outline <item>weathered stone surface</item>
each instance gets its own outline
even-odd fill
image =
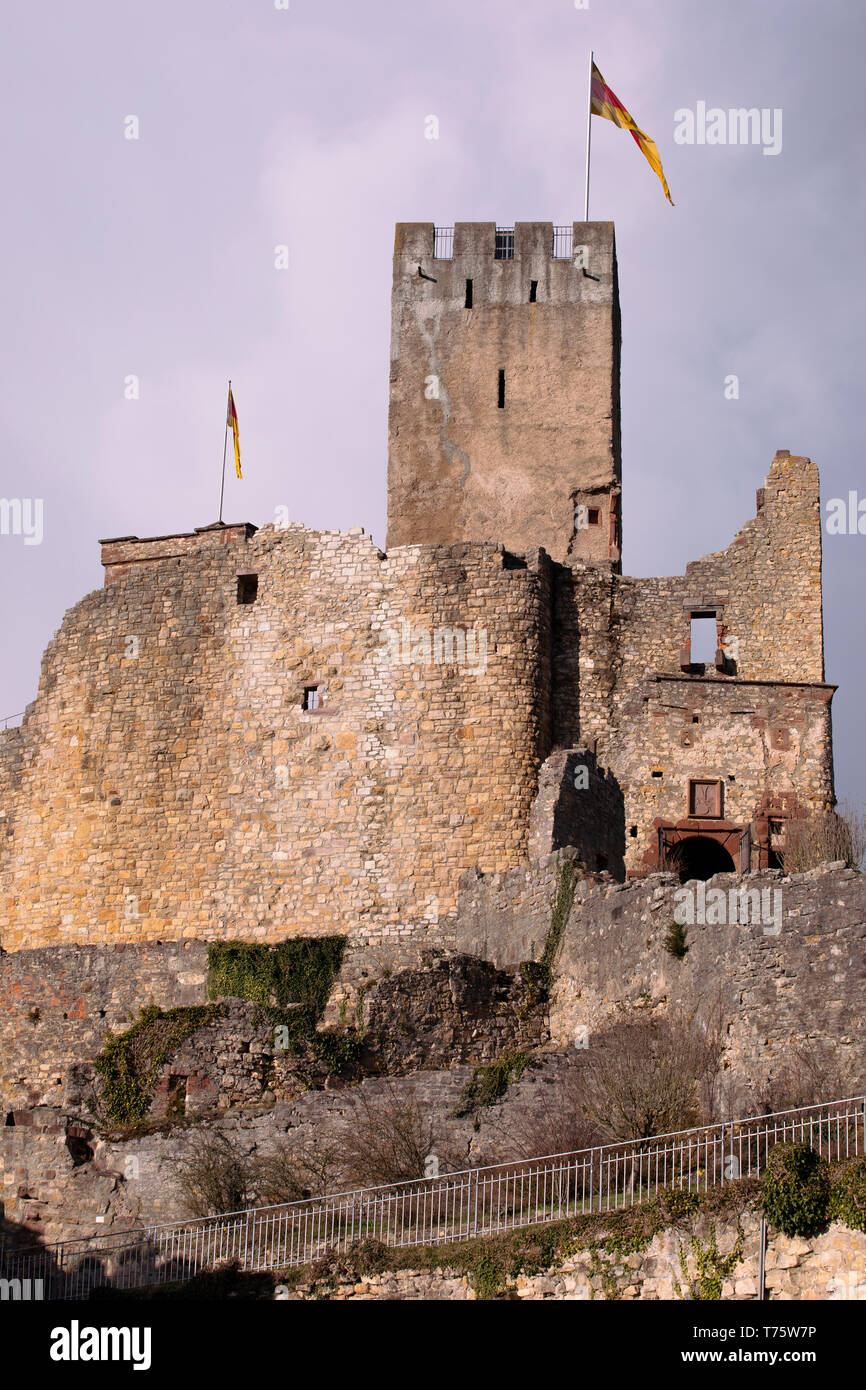
[[[572,557],[615,565],[619,560],[620,420],[619,391],[620,326],[614,229],[612,223],[573,223],[573,247],[585,249],[585,257],[555,257],[552,223],[516,223],[512,257],[496,259],[494,224],[456,223],[452,259],[434,259],[433,224],[398,224],[395,241],[392,316],[388,494],[388,546],[496,539],[518,553],[543,546],[556,561]],[[576,525],[576,507],[594,508],[593,524]],[[470,280],[472,305],[465,307]]]
[[[685,1256],[689,1281],[696,1276],[687,1230],[670,1230],[656,1236],[646,1250],[628,1258],[626,1265],[606,1264],[604,1277],[592,1274],[593,1260],[589,1251],[580,1251],[541,1273],[508,1278],[505,1295],[523,1300],[561,1300],[616,1299],[665,1300],[690,1299],[694,1296],[681,1268],[681,1251]],[[767,1295],[770,1300],[861,1300],[866,1298],[866,1235],[833,1225],[827,1234],[818,1238],[790,1275],[786,1288],[767,1275]],[[447,1247],[443,1249],[441,1270],[412,1269],[387,1270],[353,1284],[339,1283],[335,1298],[409,1299],[474,1299],[476,1295],[470,1281],[448,1266]],[[748,1213],[740,1221],[744,1239],[743,1254],[730,1279],[723,1280],[722,1298],[736,1300],[754,1300],[758,1287],[758,1218]],[[715,1232],[720,1254],[725,1257],[733,1248],[739,1230],[730,1222],[719,1222]],[[789,1239],[770,1231],[767,1252],[781,1263],[788,1258]],[[827,1255],[834,1243],[843,1248],[848,1278],[841,1281]],[[287,1295],[291,1298],[323,1297],[323,1289],[302,1283]],[[704,1222],[698,1224],[698,1238],[706,1242],[710,1233]]]

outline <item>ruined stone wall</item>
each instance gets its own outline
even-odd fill
[[[133,540],[108,545],[110,583],[72,608],[44,657],[39,695],[20,732],[0,743],[2,810],[14,833],[0,837],[0,942],[6,950],[66,942],[227,937],[274,940],[299,932],[322,934],[408,923],[432,926],[456,906],[457,881],[466,868],[505,869],[525,855],[537,770],[550,744],[550,563],[538,552],[516,569],[497,546],[406,547],[386,557],[362,534],[315,533],[297,525],[286,530],[234,528],[228,544],[207,533],[178,556]],[[258,576],[256,602],[238,603],[238,575]],[[305,688],[317,686],[318,709],[303,709]]]
[[[821,535],[817,470],[809,460],[778,452],[759,496],[759,509],[726,550],[688,564],[685,576],[634,580],[579,567],[559,568],[554,578],[554,738],[559,745],[589,744],[618,784],[624,798],[626,867],[631,875],[658,865],[658,825],[688,818],[688,779],[717,777],[724,782],[724,819],[745,828],[753,825],[767,796],[788,797],[801,813],[825,809],[834,802],[830,705],[834,687],[824,684],[821,587]],[[716,613],[719,659],[705,665],[690,661],[690,617],[694,613]],[[766,865],[753,846],[751,868]]]
[[[388,499],[388,545],[496,539],[519,553],[542,545],[555,560],[573,556],[603,564],[618,564],[620,551],[618,511],[620,478],[619,369],[620,324],[613,224],[573,223],[573,247],[584,246],[586,255],[555,257],[552,223],[516,223],[512,257],[497,259],[495,224],[456,223],[452,257],[434,258],[434,224],[399,224],[396,232],[392,308]],[[587,508],[576,527],[575,505]],[[504,401],[500,407],[500,373],[504,373]],[[467,284],[471,283],[471,307],[467,306]]]
[[[593,752],[580,748],[568,751],[561,750],[551,755],[542,766],[539,777],[539,789],[530,816],[530,860],[542,859],[561,848],[569,847],[574,850],[576,858],[590,871],[607,870],[616,878],[624,877],[623,848],[625,841],[624,801],[620,785],[607,769],[600,767]]]
[[[747,827],[754,823],[766,798],[778,798],[780,807],[790,801],[802,815],[832,806],[833,790],[830,704],[831,688],[824,685],[787,685],[758,682],[726,684],[711,680],[682,677],[643,682],[635,692],[610,759],[626,802],[627,850],[629,868],[659,867],[657,825],[682,822],[691,817],[688,780],[692,778],[718,779],[722,782],[721,815],[718,821],[692,818],[693,830],[712,831],[721,821]],[[758,867],[757,846],[752,846],[748,867]],[[737,848],[733,840],[730,848],[736,869],[741,866]]]
[[[742,681],[782,681],[818,683],[824,680],[821,592],[821,531],[818,470],[810,460],[778,451],[759,497],[757,516],[745,523],[727,549],[688,564],[684,577],[619,580],[616,585],[616,646],[620,669],[617,682],[619,703],[628,698],[630,685],[648,674],[680,672],[688,642],[690,613],[716,611],[721,647],[728,659],[727,672]]]
[[[866,882],[861,874],[837,866],[787,878],[774,871],[745,877],[738,886],[770,894],[771,920],[688,925],[686,957],[673,958],[664,945],[678,905],[676,877],[661,874],[624,886],[596,874],[580,879],[556,967],[549,1028],[555,1046],[571,1047],[578,1027],[593,1033],[626,1011],[722,1010],[728,1021],[726,1069],[748,1087],[781,1066],[788,1050],[813,1038],[830,1040],[837,1055],[862,1073],[866,1060],[866,1028],[860,1004],[866,985]],[[104,1032],[126,1030],[146,1004],[164,1009],[207,1002],[207,943],[191,941],[119,946],[59,947],[0,956],[0,1103],[7,1110],[47,1106],[69,1110],[79,1080],[70,1069],[93,1061],[103,1047]],[[389,958],[380,942],[378,961],[353,952],[351,941],[323,1023],[355,1020],[360,996],[367,1025],[378,1038],[372,1050],[416,1048],[415,1066],[442,1064],[447,1055],[488,1060],[500,1045],[535,1046],[544,1040],[534,1011],[524,1009],[528,1033],[501,1031],[498,1014],[521,1013],[514,982],[475,980],[474,992],[487,1021],[476,1027],[459,970],[426,954],[426,932],[418,931],[412,950],[403,943]],[[561,866],[574,861],[575,850],[565,849],[526,866],[486,875],[468,871],[461,881],[459,914],[448,924],[457,951],[508,970],[542,956],[550,928]],[[726,888],[735,880],[721,876],[711,882]],[[391,1053],[381,1065],[401,1070]],[[389,1045],[388,1009],[395,1013]],[[463,1010],[465,1038],[456,1026]]]
[[[203,1003],[207,1000],[207,947],[203,941],[188,942],[66,946],[0,954],[0,1107],[5,1111],[40,1106],[65,1107],[69,1102],[70,1066],[91,1062],[102,1049],[106,1031],[123,1032],[136,1020],[142,1007],[153,1003],[164,1009]]]
[[[866,1026],[861,1003],[866,987],[866,877],[838,864],[786,877],[777,870],[743,876],[719,875],[705,887],[725,890],[724,919],[716,923],[712,909],[686,928],[686,954],[681,960],[670,953],[665,943],[680,905],[678,878],[661,873],[625,886],[593,874],[579,882],[557,962],[550,1014],[551,1042],[564,1048],[575,1044],[623,1017],[677,1013],[722,1019],[725,1031],[725,1074],[747,1112],[758,1086],[780,1072],[795,1048],[828,1048],[857,1089],[866,1086]],[[547,938],[561,866],[574,857],[567,849],[536,863],[531,873],[464,877],[456,936],[459,949],[487,954],[503,968],[525,958],[540,959]],[[739,896],[732,914],[730,889],[758,895],[741,908]]]

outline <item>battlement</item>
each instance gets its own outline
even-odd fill
[[[519,222],[506,229],[491,223],[458,222],[451,228],[441,228],[432,223],[403,223],[397,225],[395,239],[395,272],[417,274],[418,267],[433,278],[426,283],[441,286],[431,293],[461,299],[461,307],[473,307],[475,302],[545,303],[611,299],[615,292],[616,266],[613,222],[574,223],[562,228],[548,222]],[[465,306],[465,283],[460,279],[471,272],[480,279],[477,287],[473,284],[473,306]],[[528,300],[532,282],[526,278],[537,273],[536,299]]]
[[[132,567],[171,559],[182,560],[201,553],[244,543],[254,535],[257,529],[252,523],[215,523],[208,526],[196,528],[193,532],[180,533],[148,538],[129,536],[101,540],[101,561],[105,569],[105,586],[128,576]]]

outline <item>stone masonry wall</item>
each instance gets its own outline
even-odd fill
[[[495,224],[456,223],[452,255],[435,255],[433,224],[398,224],[395,241],[392,309],[388,492],[388,546],[493,539],[520,553],[542,546],[557,561],[577,557],[606,565],[619,563],[620,406],[619,401],[620,326],[614,229],[612,223],[574,223],[573,248],[585,247],[584,255],[555,255],[553,224],[516,223],[513,234],[513,256],[497,257]],[[593,525],[576,524],[575,504],[593,508]]]
[[[506,1296],[523,1300],[554,1300],[577,1301],[612,1298],[627,1300],[673,1300],[685,1295],[686,1287],[679,1254],[684,1250],[689,1278],[695,1278],[694,1256],[689,1253],[689,1232],[671,1229],[653,1238],[647,1249],[624,1257],[593,1261],[590,1251],[581,1251],[538,1274],[508,1277]],[[770,1231],[766,1247],[765,1286],[768,1301],[866,1300],[866,1234],[833,1224],[825,1234],[808,1241]],[[336,1299],[473,1300],[477,1297],[469,1277],[449,1267],[446,1247],[438,1270],[402,1269],[339,1280],[331,1296]],[[749,1300],[756,1298],[759,1272],[758,1217],[747,1213],[742,1219],[743,1255],[722,1285],[722,1299]],[[732,1252],[739,1231],[733,1222],[719,1223],[718,1246],[722,1258]],[[282,1296],[295,1300],[324,1295],[304,1282]],[[699,1228],[698,1238],[706,1242],[709,1233]]]
[[[727,820],[748,828],[767,794],[793,794],[802,812],[821,810],[834,802],[830,702],[835,688],[824,683],[821,583],[821,539],[818,473],[811,461],[779,450],[758,497],[759,509],[725,550],[688,564],[682,577],[634,579],[573,567],[555,575],[554,739],[561,746],[590,745],[618,783],[624,797],[626,825],[636,827],[625,839],[627,871],[640,874],[657,861],[657,825],[686,818],[689,778],[722,778]],[[692,612],[716,613],[718,650],[724,654],[724,665],[690,663],[690,619]]]
[[[550,1017],[552,1043],[567,1048],[580,1035],[582,1047],[600,1029],[625,1017],[676,1013],[721,1019],[726,1038],[724,1064],[730,1086],[748,1110],[759,1084],[779,1072],[795,1047],[830,1046],[840,1067],[859,1090],[866,1086],[866,1023],[861,1002],[866,992],[866,877],[839,864],[787,877],[775,870],[741,877],[718,875],[703,890],[723,889],[725,920],[714,925],[711,898],[702,915],[695,898],[695,915],[710,919],[686,926],[687,954],[680,960],[666,950],[665,940],[683,901],[677,877],[660,873],[626,886],[592,874],[579,883],[557,961]],[[537,863],[532,874],[465,877],[456,936],[460,949],[485,952],[503,968],[519,958],[539,959],[547,936],[560,866],[574,855],[566,850]],[[760,895],[741,904],[740,892]],[[738,893],[732,912],[730,890]]]
[[[216,544],[211,532],[181,555],[149,559],[149,543],[132,541],[108,545],[112,582],[71,609],[45,654],[39,694],[21,729],[0,737],[0,788],[8,833],[0,838],[0,944],[8,950],[68,942],[121,942],[212,937],[278,940],[288,935],[434,923],[456,906],[458,876],[469,867],[504,870],[524,856],[538,770],[550,744],[549,564],[541,554],[512,569],[497,546],[407,547],[385,558],[366,536],[311,532],[296,525]],[[258,574],[257,601],[238,603],[238,575]],[[306,687],[318,687],[318,709],[303,709]]]

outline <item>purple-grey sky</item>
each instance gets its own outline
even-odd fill
[[[658,147],[676,206],[672,209],[630,137],[594,119],[591,217],[616,221],[623,320],[624,571],[632,574],[681,573],[686,561],[726,545],[753,508],[776,447],[810,455],[822,471],[822,498],[866,496],[860,439],[864,350],[864,9],[841,0],[593,0],[582,10],[571,0],[290,0],[286,10],[267,0],[84,0],[76,6],[5,0],[2,58],[4,172],[1,497],[44,499],[43,543],[0,534],[0,716],[22,710],[36,692],[41,652],[68,607],[102,582],[97,537],[170,533],[214,521],[217,511],[227,376],[234,383],[246,478],[227,477],[226,519],[268,523],[282,504],[292,519],[329,529],[363,525],[384,543],[390,271],[395,221],[570,220],[582,217],[587,58],[591,47],[607,81]],[[842,685],[834,703],[838,794],[859,801],[866,761],[859,725],[866,535],[824,536],[827,678]],[[706,106],[782,109],[782,152],[772,157],[755,145],[675,144],[675,111]],[[275,270],[275,246],[289,246],[289,269]],[[124,399],[126,378],[140,378],[140,399]],[[728,375],[739,376],[739,400],[724,398]],[[426,116],[439,117],[439,140],[425,138]],[[128,116],[139,120],[139,139],[124,138]]]

